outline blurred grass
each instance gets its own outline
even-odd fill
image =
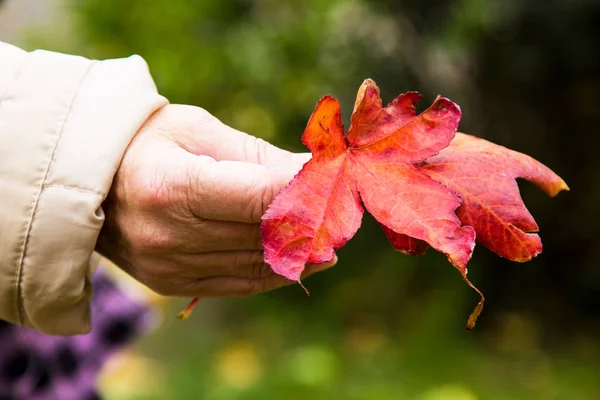
[[[524,186],[524,195],[542,229],[548,253],[524,266],[506,263],[479,246],[470,265],[470,279],[487,294],[488,304],[474,332],[466,333],[463,325],[477,298],[443,257],[431,251],[420,259],[394,253],[373,219],[367,217],[356,237],[339,253],[340,263],[333,269],[307,280],[310,299],[297,286],[248,299],[203,300],[188,322],[178,322],[174,317],[185,301],[158,301],[164,317],[162,326],[121,357],[101,381],[108,399],[269,399],[428,400],[523,399],[564,400],[600,398],[598,322],[593,300],[573,311],[578,289],[594,298],[598,261],[579,244],[593,239],[593,227],[580,231],[579,219],[591,222],[597,196],[591,195],[582,203],[546,198]],[[65,0],[65,14],[53,27],[28,33],[27,44],[101,59],[140,54],[147,60],[160,91],[173,102],[199,105],[235,127],[295,151],[305,151],[299,137],[316,102],[323,94],[332,94],[342,101],[344,121],[348,121],[356,89],[366,76],[376,79],[386,102],[404,90],[418,90],[425,94],[424,105],[440,93],[460,103],[465,114],[460,129],[533,154],[567,177],[569,183],[579,175],[567,167],[583,160],[569,143],[561,139],[565,126],[581,126],[599,115],[592,92],[586,89],[585,115],[550,111],[555,92],[572,90],[599,77],[593,63],[592,23],[586,19],[595,9],[583,1],[539,6],[533,1],[470,0],[421,2],[320,0],[169,0]],[[581,275],[556,272],[572,265],[581,265]],[[552,33],[560,25],[562,34]]]
[[[585,345],[574,340],[571,347],[550,353],[541,349],[539,333],[528,315],[514,314],[493,314],[494,328],[487,336],[478,332],[466,333],[461,329],[465,319],[456,304],[466,289],[456,281],[426,294],[427,300],[413,299],[394,315],[385,307],[375,305],[367,311],[338,313],[335,308],[346,299],[338,297],[342,284],[329,288],[331,294],[314,292],[310,301],[299,296],[292,305],[283,293],[274,293],[246,300],[208,301],[185,323],[173,320],[180,304],[168,303],[165,309],[165,322],[161,328],[137,346],[137,351],[145,357],[150,374],[138,374],[137,380],[118,373],[105,383],[105,392],[113,399],[180,399],[195,398],[218,399],[405,399],[592,399],[599,390],[594,358],[578,353],[577,345]],[[144,396],[138,390],[151,384],[153,391]],[[119,395],[118,387],[125,381],[130,387]],[[135,362],[125,369],[139,371],[140,367]]]

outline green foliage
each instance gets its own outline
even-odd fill
[[[78,48],[85,55],[102,59],[139,53],[147,60],[160,91],[174,102],[200,105],[235,127],[262,137],[299,148],[299,138],[306,120],[317,99],[325,93],[330,93],[351,100],[362,78],[373,71],[372,64],[390,56],[391,45],[385,43],[394,39],[385,37],[386,29],[393,29],[392,19],[359,1],[280,1],[272,0],[250,1],[239,0],[226,2],[174,0],[168,1],[73,1],[78,34],[84,35]]]

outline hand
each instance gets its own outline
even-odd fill
[[[290,181],[309,158],[310,154],[293,154],[227,126],[201,108],[178,105],[168,105],[155,113],[141,128],[126,151],[108,197],[103,206],[106,218],[96,249],[140,282],[162,295],[194,297],[230,297],[251,295],[295,283],[275,274],[264,262],[260,239],[260,218],[275,195]],[[306,266],[306,276],[334,265],[335,261],[327,264]]]

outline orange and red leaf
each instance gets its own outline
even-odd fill
[[[383,108],[378,86],[368,78],[359,89],[349,131],[345,137],[338,101],[329,96],[321,98],[301,138],[314,155],[289,185],[274,200],[263,217],[261,232],[266,261],[275,272],[293,280],[298,280],[307,263],[321,263],[333,260],[336,250],[342,246],[355,234],[361,223],[364,206],[380,223],[394,248],[406,254],[420,255],[430,246],[446,255],[448,259],[460,272],[463,279],[482,297],[466,327],[472,328],[483,306],[483,295],[467,280],[467,263],[471,257],[476,240],[500,255],[516,261],[525,261],[541,252],[541,242],[537,233],[538,227],[521,200],[515,177],[531,180],[552,196],[568,188],[563,180],[542,164],[527,156],[470,136],[456,133],[461,115],[459,106],[445,98],[438,97],[428,109],[417,116],[414,105],[422,98],[417,92],[406,92]]]

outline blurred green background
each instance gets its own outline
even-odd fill
[[[339,265],[306,281],[311,297],[295,286],[247,299],[204,300],[185,324],[173,318],[186,301],[155,301],[164,314],[160,327],[134,347],[101,381],[107,399],[344,399],[353,400],[600,399],[600,159],[598,155],[600,116],[600,7],[595,0],[458,0],[454,1],[340,0],[55,0],[37,16],[35,26],[25,23],[11,30],[10,40],[28,49],[42,48],[102,59],[141,54],[148,62],[160,92],[173,102],[200,105],[230,125],[294,151],[305,151],[299,138],[317,100],[326,93],[341,99],[346,126],[358,86],[366,76],[377,80],[385,103],[403,91],[417,90],[425,94],[421,110],[440,93],[459,103],[464,111],[461,130],[529,154],[548,165],[568,182],[572,191],[551,200],[527,182],[519,182],[524,199],[540,226],[545,252],[526,265],[507,262],[478,245],[470,265],[470,278],[487,296],[487,304],[474,332],[464,332],[465,321],[478,299],[442,256],[431,251],[419,259],[395,253],[372,218],[367,217],[357,235],[339,253]],[[0,8],[0,17],[18,3],[40,8],[41,1],[7,0]]]

